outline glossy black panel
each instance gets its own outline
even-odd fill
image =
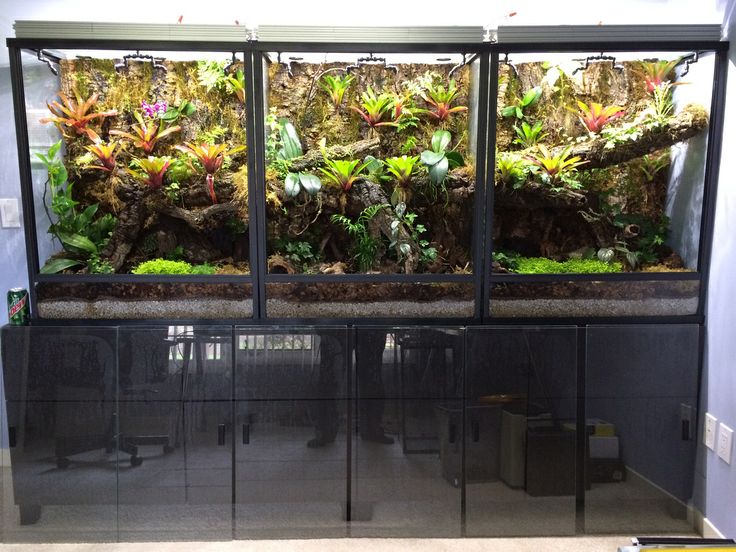
[[[692,495],[696,442],[699,341],[699,327],[695,325],[638,325],[634,326],[588,326],[587,331],[587,397],[586,404],[588,420],[587,489],[585,500],[585,532],[681,533],[694,531],[687,519],[687,504]]]
[[[357,328],[356,333],[355,372],[356,412],[352,467],[351,535],[411,537],[430,536],[461,536],[461,494],[460,490],[461,454],[451,448],[462,443],[463,331],[457,328]],[[451,433],[453,444],[447,446]]]
[[[467,536],[518,536],[575,534],[575,488],[577,340],[575,327],[490,327],[467,329],[467,396],[465,422],[466,530]]]
[[[119,519],[120,539],[124,541],[183,540],[225,540],[231,538],[232,462],[231,344],[232,332],[230,327],[163,327],[129,327],[120,329],[119,396]]]
[[[331,400],[347,398],[346,378],[348,342],[347,328],[338,326],[319,327],[236,327],[236,343],[235,396],[237,400]]]
[[[346,520],[348,451],[346,433],[348,400],[252,400],[237,402],[235,483],[236,487],[235,522],[235,538],[322,538],[347,536]]]
[[[3,537],[6,542],[51,542],[110,541],[117,538],[117,483],[114,379],[116,370],[116,328],[47,328],[39,327],[9,328],[3,329],[3,364],[7,398],[6,402],[12,472],[4,473],[4,488],[14,490],[3,507]]]

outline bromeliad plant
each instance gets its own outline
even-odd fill
[[[347,200],[347,194],[351,189],[353,184],[368,166],[369,162],[360,163],[360,160],[332,160],[325,158],[326,169],[321,167],[319,169],[331,183],[333,183],[340,187],[343,192],[340,197],[339,202],[341,212],[344,212]]]
[[[452,139],[451,133],[445,130],[438,130],[433,135],[431,141],[431,149],[422,152],[420,157],[421,163],[427,167],[430,181],[433,186],[432,191],[435,200],[437,187],[446,192],[444,185],[445,179],[450,168],[460,167],[464,165],[464,161],[461,155],[457,152],[451,151],[447,151]]]
[[[569,185],[572,181],[569,177],[576,171],[578,167],[588,162],[582,160],[579,156],[570,157],[571,146],[569,146],[556,155],[552,154],[543,144],[538,144],[539,154],[533,154],[527,158],[531,163],[539,168],[539,173],[545,184],[557,185],[561,180]]]
[[[496,179],[504,186],[511,185],[513,189],[518,189],[527,181],[527,162],[520,156],[514,153],[497,153],[496,160]]]
[[[101,170],[105,172],[113,172],[116,166],[116,157],[120,150],[121,143],[117,141],[111,141],[105,144],[95,132],[89,129],[89,135],[93,142],[92,145],[85,146],[85,149],[94,156],[99,164],[88,164],[83,167],[89,169]]]
[[[349,106],[350,109],[355,111],[368,125],[372,132],[378,127],[385,126],[397,126],[396,122],[392,120],[388,120],[392,115],[393,99],[390,95],[383,93],[377,95],[369,85],[367,89],[361,96],[362,101],[360,107],[356,106]]]
[[[413,176],[417,173],[419,166],[419,156],[405,156],[388,158],[384,162],[388,171],[394,177],[395,185],[391,198],[391,203],[394,205],[407,202],[411,195],[409,185]]]
[[[678,58],[670,61],[663,60],[649,61],[643,61],[638,63],[638,72],[644,80],[645,86],[648,93],[653,93],[656,88],[667,82],[672,82],[671,76],[673,76],[674,70],[682,58]]]
[[[244,72],[239,69],[232,74],[226,75],[224,80],[227,93],[234,94],[241,103],[245,103],[245,83]]]
[[[50,117],[43,118],[38,121],[45,124],[50,122],[55,124],[63,136],[67,138],[83,135],[90,136],[91,129],[87,128],[89,124],[96,120],[117,115],[117,110],[111,110],[95,113],[91,111],[98,100],[98,94],[94,94],[84,101],[75,88],[74,92],[75,99],[73,100],[63,93],[58,94],[62,102],[54,101],[47,103],[48,110],[54,115]],[[69,135],[68,130],[74,131]]]
[[[100,253],[106,244],[117,223],[116,218],[109,213],[96,218],[98,204],[91,204],[81,212],[77,212],[78,202],[73,199],[73,184],[68,181],[68,173],[62,162],[57,157],[63,142],[59,141],[50,148],[47,154],[36,154],[47,169],[48,175],[47,185],[51,195],[50,208],[55,217],[54,221],[47,208],[46,212],[50,222],[48,232],[57,238],[65,251],[48,261],[40,271],[46,274],[57,273],[72,267],[86,266],[89,272],[106,273],[113,272],[112,266],[106,261],[100,260]],[[44,191],[44,207],[46,205]]]
[[[137,180],[152,189],[160,189],[163,185],[163,179],[165,174],[171,163],[170,157],[158,157],[150,156],[144,159],[140,159],[136,158],[131,161],[131,167],[125,170]]]
[[[459,91],[456,86],[455,79],[449,81],[447,89],[441,84],[437,85],[432,84],[431,82],[427,84],[426,89],[420,94],[427,104],[432,107],[426,112],[440,123],[447,121],[451,114],[467,111],[467,106],[452,106],[452,104],[457,98]]]
[[[158,141],[169,135],[181,130],[181,126],[176,125],[167,127],[163,124],[161,120],[156,118],[146,119],[139,112],[135,112],[134,116],[138,124],[134,124],[131,128],[135,134],[130,133],[115,129],[110,131],[110,134],[123,137],[131,141],[135,147],[141,148],[145,154],[150,155],[153,151]]]
[[[591,133],[598,133],[603,127],[624,114],[624,109],[616,105],[604,106],[600,103],[592,102],[588,105],[578,99],[577,104],[580,109],[578,115],[581,122],[587,129]]]
[[[208,192],[213,204],[217,203],[217,198],[214,188],[214,176],[221,168],[226,156],[230,156],[245,149],[245,146],[237,146],[228,150],[226,144],[211,145],[206,143],[196,144],[187,142],[183,145],[179,145],[175,146],[176,149],[188,155],[199,163],[205,174]],[[199,172],[193,165],[192,167],[195,172]]]
[[[328,94],[336,110],[340,109],[345,93],[355,78],[354,76],[347,74],[340,76],[335,76],[327,74],[324,74],[319,84],[322,89]]]
[[[536,104],[539,100],[542,94],[542,87],[537,86],[528,90],[523,97],[512,104],[503,108],[502,112],[502,116],[506,118],[511,117],[515,117],[520,120],[526,116],[524,110]]]
[[[543,124],[540,120],[531,125],[525,121],[522,121],[520,126],[514,125],[513,127],[517,137],[513,142],[525,149],[534,147],[546,137],[547,133],[542,132],[543,128]]]

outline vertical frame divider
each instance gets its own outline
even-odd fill
[[[716,201],[722,144],[728,68],[728,51],[723,49],[716,51],[713,88],[711,100],[710,121],[706,154],[706,162],[704,180],[703,202],[698,255],[698,270],[701,276],[700,283],[697,315],[703,316],[705,312],[711,260],[716,209]]]
[[[474,316],[476,320],[482,320],[485,311],[483,298],[484,294],[484,281],[487,262],[485,255],[486,245],[484,227],[486,216],[487,162],[488,142],[489,135],[487,131],[488,121],[489,73],[489,54],[483,50],[480,55],[477,139],[475,199],[473,233],[473,268],[475,288],[475,305]]]
[[[491,281],[493,244],[494,204],[496,153],[496,138],[498,94],[499,52],[494,49],[490,55],[490,61],[488,105],[488,119],[486,173],[485,180],[486,184],[484,242],[483,269],[484,279],[483,283],[482,316],[483,320],[490,319]]]
[[[249,167],[252,171],[249,175],[249,210],[251,214],[251,272],[253,276],[254,297],[254,320],[261,321],[266,317],[265,280],[266,266],[265,177],[265,154],[264,93],[263,54],[257,50],[251,51],[252,71],[247,72],[251,81],[246,83],[246,97],[250,102],[250,123],[248,127],[252,136],[251,140],[249,160]],[[252,221],[255,213],[255,226]]]
[[[35,284],[40,271],[32,177],[24,85],[21,50],[16,47],[9,47],[9,56],[14,112],[22,204],[28,276],[28,288],[32,319],[37,321],[38,317]]]

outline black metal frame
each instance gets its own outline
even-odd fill
[[[703,41],[639,42],[624,43],[598,42],[543,44],[440,43],[436,44],[399,43],[348,43],[228,42],[74,39],[11,39],[6,40],[9,48],[26,244],[33,322],[38,324],[35,286],[39,283],[196,283],[229,284],[248,283],[253,285],[253,317],[234,320],[177,320],[179,324],[196,322],[210,324],[226,322],[257,324],[346,324],[358,326],[377,323],[411,325],[502,323],[519,324],[656,323],[703,323],[711,254],[717,181],[723,128],[728,42]],[[21,50],[54,49],[106,49],[122,51],[146,51],[240,52],[244,54],[246,87],[246,138],[248,143],[249,199],[249,231],[251,274],[240,276],[166,276],[104,275],[69,276],[40,274],[21,54]],[[491,273],[495,159],[495,144],[497,94],[496,85],[501,54],[560,52],[613,52],[646,51],[712,51],[716,54],[709,129],[701,226],[698,271],[690,273],[647,273],[516,275]],[[274,51],[356,53],[440,53],[453,52],[480,55],[477,163],[473,234],[473,274],[361,275],[268,275],[266,269],[265,169],[264,54]],[[359,282],[372,283],[473,282],[475,289],[475,309],[473,318],[429,319],[425,318],[319,319],[269,319],[266,309],[266,284],[278,282]],[[490,316],[491,289],[495,283],[594,281],[628,282],[700,280],[698,312],[694,315],[678,316],[569,317],[542,318],[538,317],[496,318]],[[126,320],[131,324],[155,322]],[[54,324],[58,321],[43,320],[43,324]],[[57,323],[69,324],[74,321],[64,320]]]

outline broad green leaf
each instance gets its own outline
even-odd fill
[[[98,204],[91,204],[80,214],[80,218],[81,218],[89,222],[93,219],[98,209]]]
[[[517,110],[516,106],[506,106],[502,111],[502,116],[505,117],[511,117],[515,115]]]
[[[614,257],[614,251],[610,248],[602,248],[598,250],[597,256],[599,260],[606,263],[610,263]]]
[[[397,220],[393,220],[390,225],[391,230],[394,231],[398,228],[401,222],[402,221]]]
[[[306,190],[308,194],[312,195],[318,193],[322,186],[320,179],[316,176],[311,174],[305,173],[299,173],[298,177],[301,183],[301,186]]]
[[[54,274],[71,267],[76,266],[80,266],[84,264],[80,261],[72,259],[62,258],[57,258],[49,261],[41,268],[40,273],[45,274]]]
[[[364,158],[364,162],[369,173],[374,174],[381,171],[383,167],[382,162],[373,156],[369,155]]]
[[[452,168],[461,167],[465,165],[464,159],[460,153],[456,152],[446,152],[446,156],[449,162],[449,167]]]
[[[433,135],[431,141],[431,147],[434,152],[441,152],[447,149],[451,141],[451,132],[444,130],[437,130]]]
[[[430,167],[436,164],[445,159],[445,155],[444,151],[439,152],[428,150],[421,152],[420,160],[423,164]]]
[[[97,252],[97,246],[90,240],[86,237],[79,234],[69,234],[59,233],[58,237],[64,244],[84,251],[92,254]]]
[[[295,128],[287,119],[283,118],[280,121],[280,133],[282,145],[282,148],[279,152],[278,157],[282,159],[293,159],[302,155],[303,155],[303,149]]]
[[[399,202],[395,207],[395,211],[398,217],[402,217],[404,214],[406,210],[406,204],[403,202]]]
[[[300,179],[298,174],[294,173],[288,173],[285,180],[285,192],[289,197],[294,197],[298,195],[300,191]]]
[[[441,161],[429,167],[429,173],[430,181],[436,186],[440,185],[444,180],[447,174],[449,167],[448,159],[444,155]]]
[[[48,153],[48,158],[49,160],[53,160],[56,156],[60,150],[62,143],[61,139],[59,141],[54,144],[49,148]]]
[[[411,246],[407,243],[402,243],[398,246],[400,251],[403,256],[408,256],[411,252]]]
[[[520,119],[523,118],[523,112],[521,108],[517,106],[516,108],[515,106],[515,111],[516,117]]]
[[[534,87],[526,92],[520,104],[522,107],[526,107],[532,105],[538,101],[541,95],[542,91],[541,87]]]
[[[169,107],[166,111],[161,118],[164,121],[168,122],[172,122],[178,118],[180,114],[179,110],[173,107]]]
[[[197,108],[192,102],[188,101],[184,101],[179,107],[178,109],[181,114],[188,117],[195,113]]]

